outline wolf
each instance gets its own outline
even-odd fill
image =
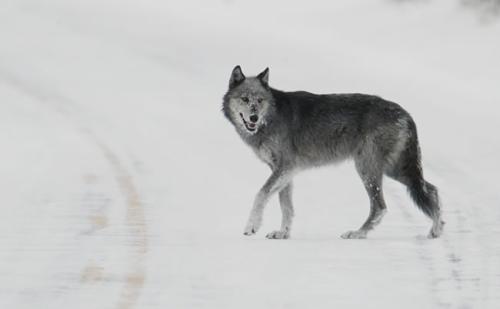
[[[444,222],[441,215],[441,210],[437,188],[424,179],[421,161],[421,155],[415,122],[407,111],[397,104],[373,95],[355,93],[349,94],[315,94],[303,91],[287,92],[278,90],[269,86],[269,67],[258,75],[246,78],[240,66],[236,66],[231,73],[228,89],[223,98],[222,111],[226,118],[231,122],[242,139],[272,171],[270,176],[255,197],[244,235],[254,235],[259,229],[262,222],[264,207],[273,194],[278,193],[282,215],[281,228],[268,234],[268,239],[289,239],[294,211],[292,200],[293,177],[300,171],[342,161],[350,158],[354,160],[356,170],[360,177],[369,196],[370,208],[368,217],[359,229],[345,232],[341,237],[347,239],[362,239],[381,222],[386,210],[382,187],[383,175],[387,176],[406,186],[412,199],[421,211],[433,221],[428,237],[437,238],[442,234]]]

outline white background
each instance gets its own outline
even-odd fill
[[[500,22],[454,1],[431,1],[403,2],[378,0],[360,1],[113,1],[109,0],[51,1],[1,0],[0,11],[0,308],[361,308],[500,308],[500,195],[499,191],[500,111]],[[277,198],[269,203],[261,231],[251,238],[241,235],[254,195],[270,172],[241,141],[220,111],[230,72],[239,63],[248,76],[270,67],[270,85],[282,90],[306,90],[317,93],[360,92],[375,94],[399,103],[415,117],[419,130],[426,178],[440,188],[446,224],[442,239],[425,240],[431,223],[413,205],[402,186],[388,179],[384,183],[389,214],[367,240],[342,240],[338,235],[360,226],[368,213],[368,198],[351,162],[304,173],[297,177],[294,194],[296,217],[290,241],[265,240],[264,234],[279,227],[280,217]]]

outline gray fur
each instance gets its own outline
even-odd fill
[[[417,205],[434,222],[428,237],[433,238],[441,236],[443,226],[438,195],[436,187],[424,180],[421,165],[421,158],[416,127],[410,115],[397,104],[372,95],[358,94],[332,94],[318,95],[302,91],[294,92],[285,92],[274,89],[268,85],[269,73],[268,68],[255,77],[246,78],[238,65],[233,69],[228,90],[223,99],[223,111],[228,120],[232,123],[243,140],[249,145],[259,158],[271,168],[272,174],[256,196],[244,234],[251,235],[257,232],[261,225],[263,210],[270,197],[278,191],[283,215],[281,229],[267,234],[268,238],[289,238],[293,219],[292,190],[293,176],[301,170],[325,165],[352,158],[370,199],[370,210],[368,218],[358,230],[345,232],[342,238],[365,238],[368,232],[378,225],[386,211],[382,187],[382,175],[387,175],[407,186],[411,196]]]

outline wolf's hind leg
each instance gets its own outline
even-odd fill
[[[368,232],[380,223],[386,212],[386,207],[382,190],[382,174],[379,173],[367,164],[356,162],[356,167],[358,172],[361,177],[366,190],[370,199],[370,212],[368,217],[360,229],[353,231],[349,231],[341,235],[342,238],[347,239],[359,239],[366,238]]]
[[[292,184],[291,182],[279,192],[279,197],[280,205],[282,213],[282,218],[281,229],[276,231],[270,232],[265,236],[269,239],[289,239],[290,235],[291,228],[294,211],[292,201]]]

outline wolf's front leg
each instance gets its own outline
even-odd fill
[[[292,201],[292,182],[291,182],[280,191],[279,196],[280,205],[282,213],[282,218],[281,229],[267,234],[266,237],[270,239],[288,239],[290,236],[292,221],[294,213]]]
[[[261,189],[257,195],[254,202],[247,224],[244,231],[244,235],[248,235],[247,236],[255,234],[259,229],[262,223],[263,209],[268,198],[267,194]]]
[[[281,169],[277,169],[279,170],[274,171],[259,192],[256,197],[246,226],[244,232],[245,235],[252,235],[256,233],[259,229],[261,225],[262,221],[263,211],[266,204],[269,199],[274,193],[283,189],[289,183],[291,176],[291,172]]]

